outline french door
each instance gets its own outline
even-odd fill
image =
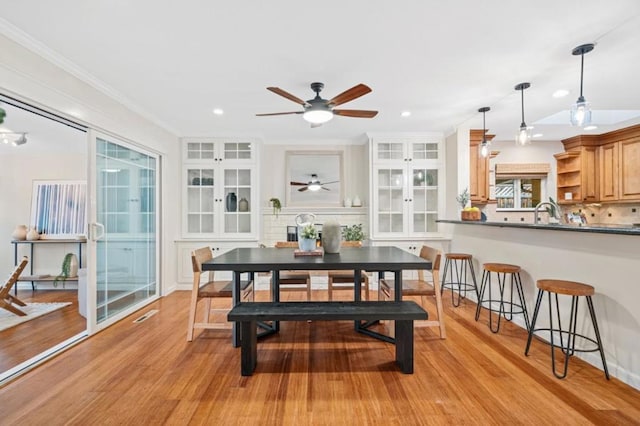
[[[91,297],[88,306],[88,325],[90,334],[107,326],[136,310],[158,297],[159,293],[158,252],[159,207],[158,202],[158,156],[110,136],[91,130],[90,201],[90,219],[88,245],[88,271]]]

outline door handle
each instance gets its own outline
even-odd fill
[[[99,240],[104,237],[105,233],[105,228],[103,224],[99,223],[91,223],[89,226],[89,237],[92,241],[96,241]],[[100,232],[99,234],[95,231],[99,230]]]

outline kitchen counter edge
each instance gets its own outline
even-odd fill
[[[630,224],[629,227],[600,227],[596,225],[592,225],[579,226],[575,225],[549,224],[510,223],[508,222],[492,222],[470,221],[454,220],[442,219],[436,221],[440,223],[462,224],[466,225],[485,226],[512,228],[537,229],[555,231],[583,232],[592,233],[614,234],[625,235],[640,235],[640,227],[632,227]]]

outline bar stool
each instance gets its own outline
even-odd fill
[[[560,379],[565,378],[567,374],[569,359],[576,352],[600,352],[606,378],[610,379],[592,300],[595,287],[578,282],[550,279],[537,280],[538,293],[533,315],[531,327],[529,331],[525,353],[527,357],[533,336],[536,331],[548,331],[550,336],[550,341],[545,343],[549,344],[551,348],[552,369],[555,376]],[[576,333],[579,296],[585,296],[595,335],[595,339]],[[558,302],[558,294],[571,296],[571,307],[568,330],[563,330],[560,318],[560,310]],[[549,328],[535,328],[536,322],[544,292],[548,292],[549,314]],[[555,348],[560,348],[565,357],[564,364],[564,370],[560,376],[556,371],[555,358]],[[576,336],[596,345],[595,349],[575,349]],[[551,293],[555,293],[555,308],[558,327],[554,329],[552,302]],[[555,343],[554,336],[557,332],[560,344]],[[567,336],[565,341],[563,334]]]
[[[471,254],[461,253],[445,253],[445,264],[443,274],[443,282],[440,290],[442,295],[445,288],[452,290],[451,295],[452,303],[454,307],[458,307],[460,303],[460,298],[464,299],[468,290],[473,289],[478,298],[478,291],[475,273],[473,266]],[[469,270],[471,275],[472,283],[468,283],[467,278],[467,270]],[[457,287],[458,294],[457,301],[454,298],[454,287]],[[455,282],[453,275],[455,270],[456,277]]]
[[[514,314],[523,314],[527,331],[530,330],[529,318],[528,317],[520,275],[521,270],[520,266],[500,263],[485,263],[483,266],[483,275],[476,313],[475,320],[478,321],[482,306],[489,310],[489,324],[490,330],[494,333],[498,333],[500,328],[501,317],[508,321],[512,321]],[[497,274],[500,299],[496,299],[492,298],[492,283],[491,274],[492,272]],[[510,288],[509,301],[504,300],[504,292],[508,273],[510,276]],[[493,329],[493,318],[490,312],[498,312],[497,328]],[[515,287],[519,300],[514,302],[513,298],[514,292]],[[485,292],[488,287],[488,299],[483,299]],[[493,307],[496,302],[500,305],[498,309]],[[509,308],[508,312],[505,305]]]

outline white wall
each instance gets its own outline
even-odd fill
[[[174,202],[180,193],[180,154],[177,136],[134,111],[135,106],[128,107],[77,77],[81,73],[68,67],[72,72],[67,71],[10,39],[5,35],[0,35],[0,91],[18,97],[27,102],[89,125],[94,128],[111,133],[155,152],[163,156],[161,180],[163,184],[161,195],[164,202],[162,210],[162,233],[163,245],[161,255],[162,292],[165,293],[175,288],[176,268],[174,241],[179,232],[179,206]],[[42,47],[29,46],[44,53]],[[64,61],[59,59],[58,64],[64,65]]]

